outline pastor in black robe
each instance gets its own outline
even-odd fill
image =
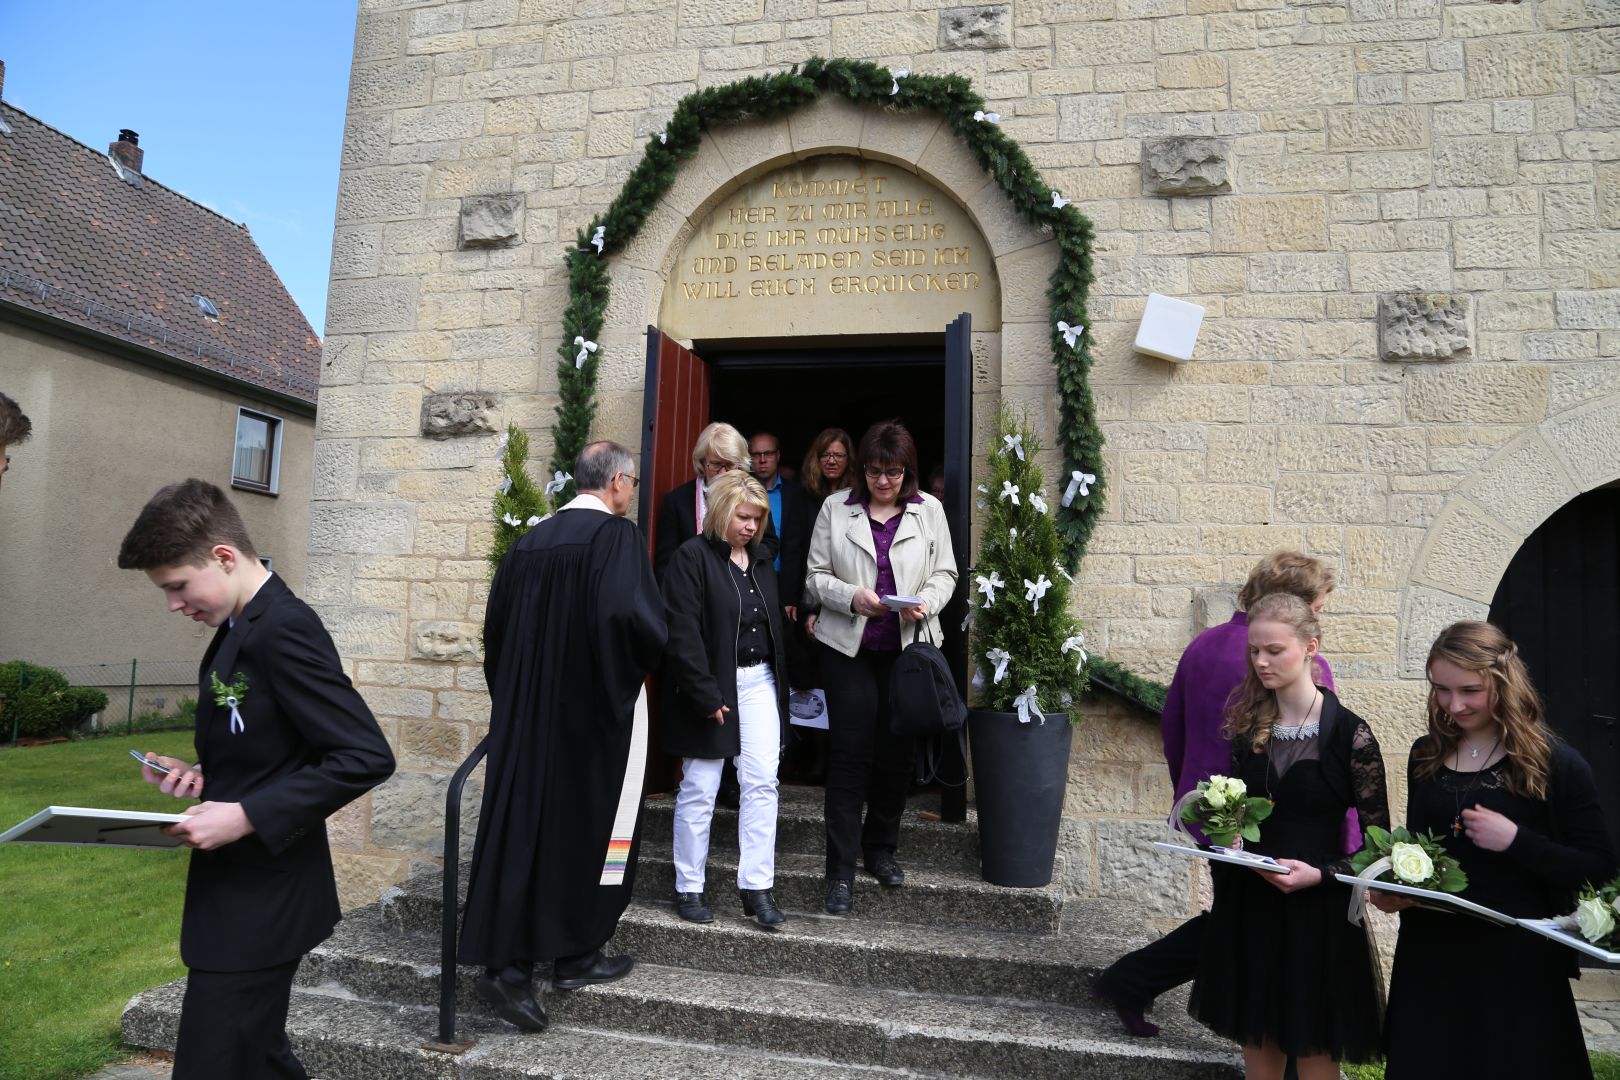
[[[460,960],[495,968],[590,954],[611,937],[632,893],[639,836],[639,808],[645,756],[631,760],[638,698],[667,641],[662,605],[639,528],[585,494],[520,538],[501,561],[486,609],[484,669],[492,703],[489,756],[460,944]],[[634,803],[621,812],[621,794],[632,784]]]

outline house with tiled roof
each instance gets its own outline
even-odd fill
[[[162,484],[196,475],[229,489],[264,557],[301,591],[308,536],[316,398],[322,343],[246,229],[164,183],[133,130],[122,130],[106,149],[86,145],[5,101],[0,63],[0,391],[15,399],[32,420],[33,438],[15,450],[0,500],[0,662],[20,659],[57,666],[195,659],[207,629],[167,614],[156,591],[114,565],[118,542],[146,499]]]

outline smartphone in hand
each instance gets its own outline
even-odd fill
[[[131,749],[129,752],[131,756],[148,768],[157,773],[165,775],[171,774],[174,771],[168,767],[148,759],[144,754],[137,750]]]

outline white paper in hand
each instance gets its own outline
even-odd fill
[[[913,596],[895,595],[885,595],[879,599],[883,605],[895,611],[899,611],[920,606],[925,602],[922,598]]]

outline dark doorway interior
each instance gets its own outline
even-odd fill
[[[1612,837],[1620,838],[1620,660],[1620,485],[1582,494],[1557,511],[1530,536],[1513,559],[1493,599],[1489,619],[1516,641],[1543,700],[1551,727],[1590,762]]]
[[[907,425],[919,449],[919,471],[924,481],[943,460],[945,443],[943,346],[927,349],[826,350],[726,353],[711,346],[698,348],[711,365],[711,416],[731,423],[747,436],[766,429],[777,435],[782,449],[782,465],[797,474],[813,438],[826,427],[842,427],[857,445],[866,428],[877,421],[897,418]]]

